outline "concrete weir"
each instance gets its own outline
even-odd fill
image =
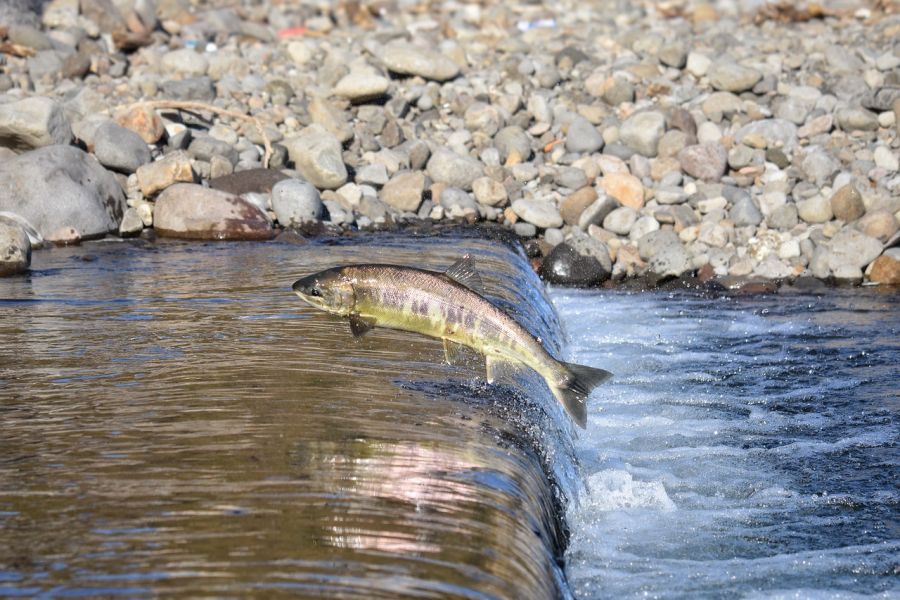
[[[426,238],[395,234],[325,240],[299,245],[283,242],[216,243],[146,242],[98,243],[37,254],[30,277],[5,281],[0,302],[0,335],[6,341],[0,362],[17,374],[0,382],[5,401],[4,455],[14,457],[15,476],[0,464],[1,529],[17,531],[15,544],[0,547],[0,565],[8,565],[4,585],[38,594],[49,589],[85,594],[236,594],[280,592],[327,598],[558,598],[571,596],[561,563],[567,542],[565,507],[577,484],[571,423],[535,373],[513,373],[491,386],[484,382],[484,360],[473,353],[466,365],[445,365],[440,341],[382,328],[354,340],[346,321],[307,307],[290,292],[297,277],[339,264],[372,262],[407,264],[441,271],[466,252],[475,258],[489,297],[558,352],[561,335],[556,315],[519,245],[508,239],[454,230]],[[66,469],[51,468],[63,459]]]

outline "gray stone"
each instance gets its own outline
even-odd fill
[[[609,214],[618,207],[618,203],[613,199],[607,195],[603,194],[580,214],[577,225],[582,230],[586,230],[592,225],[601,225]]]
[[[422,202],[425,184],[425,175],[420,171],[397,172],[381,190],[380,199],[390,206],[402,211],[411,212],[416,212]]]
[[[860,269],[864,268],[882,253],[883,247],[882,242],[875,238],[866,235],[852,228],[844,228],[833,237],[829,244],[830,254],[829,265],[833,271],[837,271],[840,265],[850,265]]]
[[[299,173],[308,181],[320,189],[336,189],[347,182],[348,174],[343,161],[340,142],[322,126],[317,124],[313,124],[300,131],[298,135],[284,140],[283,144],[287,149],[290,157]]]
[[[727,152],[724,147],[717,143],[710,144],[699,144],[686,147],[678,153],[678,159],[684,172],[697,179],[708,181],[717,181],[723,177],[727,167]]]
[[[603,138],[599,131],[588,120],[581,116],[575,116],[570,122],[566,136],[565,146],[568,151],[576,153],[592,153],[600,150],[604,144]]]
[[[450,59],[444,55],[434,50],[401,42],[386,45],[380,57],[385,66],[391,71],[401,74],[412,75],[417,75],[426,79],[437,81],[445,81],[455,78],[459,73],[459,67]]]
[[[786,152],[791,152],[798,145],[797,127],[794,123],[781,119],[764,119],[749,123],[738,130],[735,135],[735,139],[741,143],[747,143],[751,136],[758,137],[765,141],[766,147],[780,147]]]
[[[55,144],[68,144],[72,138],[72,130],[60,104],[48,97],[32,97],[25,99],[0,105],[0,146],[10,148],[18,152]]]
[[[324,207],[318,189],[308,182],[296,179],[286,179],[280,181],[273,186],[271,194],[272,209],[275,213],[279,223],[285,227],[308,224],[322,220],[325,214]]]
[[[794,274],[792,270],[774,254],[769,254],[755,267],[753,273],[757,276],[768,279],[772,279],[776,280],[789,278]]]
[[[0,219],[0,277],[18,274],[27,271],[31,262],[31,245],[29,237],[23,229],[16,224]]]
[[[503,125],[503,118],[498,108],[490,104],[484,102],[476,101],[469,105],[464,114],[464,122],[467,129],[472,132],[479,131],[489,136],[494,136]]]
[[[659,222],[653,217],[649,215],[645,215],[638,218],[629,232],[629,239],[636,240],[651,232],[659,230],[660,226]]]
[[[229,160],[232,164],[236,164],[239,158],[237,152],[234,147],[227,143],[207,135],[199,135],[193,139],[188,147],[188,153],[195,158],[204,161],[209,161],[215,156],[222,156]]]
[[[133,173],[141,166],[151,161],[151,155],[149,147],[137,133],[116,124],[110,121],[100,125],[94,133],[93,152],[99,162],[107,168],[128,174]]]
[[[836,121],[839,127],[846,131],[874,131],[879,128],[877,116],[872,112],[862,108],[856,107],[839,109],[836,114]]]
[[[755,69],[730,62],[721,62],[715,64],[709,69],[708,76],[710,83],[715,89],[725,91],[737,93],[752,89],[754,85],[762,79],[762,74]]]
[[[478,214],[478,208],[477,203],[473,197],[467,192],[461,189],[447,186],[443,189],[440,195],[439,201],[440,205],[446,209],[446,213],[452,216],[461,216],[467,213],[472,214]]]
[[[557,228],[563,226],[563,220],[557,208],[551,199],[528,198],[514,201],[511,206],[514,213],[522,219],[542,229],[549,228]]]
[[[797,208],[795,204],[785,204],[773,210],[765,220],[770,228],[782,231],[786,231],[791,229],[797,225],[799,221],[799,217]]]
[[[443,148],[440,148],[432,155],[427,164],[426,171],[433,181],[470,191],[474,180],[482,176],[483,172],[482,164],[478,160],[468,156],[464,156]]]
[[[692,269],[692,262],[688,253],[673,230],[661,229],[647,234],[638,240],[638,251],[641,258],[648,262],[649,271],[661,277],[677,277]]]
[[[749,195],[743,195],[735,200],[732,207],[729,212],[729,217],[736,227],[750,226],[751,225],[755,226],[762,222],[763,217],[759,210]]]
[[[900,168],[900,155],[897,150],[893,150],[885,145],[880,145],[874,150],[873,155],[874,161],[877,167],[884,169],[889,172],[897,172]]]
[[[173,72],[193,77],[197,77],[205,75],[209,66],[209,62],[204,55],[192,49],[183,48],[169,52],[162,56],[161,65],[164,73],[169,73]]]
[[[0,211],[8,211],[19,215],[25,219],[46,239],[52,241],[56,233],[72,227],[84,238],[100,237],[117,230],[125,209],[124,194],[115,177],[103,168],[94,158],[75,147],[54,145],[41,148],[0,162]]]
[[[122,237],[132,237],[140,234],[144,227],[143,221],[139,212],[136,208],[130,207],[125,211],[119,227],[119,235]]]
[[[819,194],[817,194],[809,198],[798,202],[796,206],[798,211],[799,217],[808,223],[814,224],[817,223],[824,223],[833,219],[833,214],[831,206],[831,202]]]
[[[473,181],[472,187],[474,196],[479,203],[489,206],[502,206],[506,204],[508,200],[508,194],[505,186],[501,183],[489,177],[480,177]]]
[[[612,273],[612,262],[607,245],[599,240],[578,230],[572,232],[570,239],[566,241],[575,251],[584,256],[588,256],[594,258],[607,273]]]
[[[830,182],[834,174],[840,170],[840,163],[835,159],[824,149],[817,147],[813,147],[807,151],[800,162],[800,166],[809,181],[815,182],[819,187]]]
[[[603,220],[603,228],[616,234],[621,235],[628,235],[640,215],[635,209],[625,206],[611,210]]]
[[[554,178],[555,183],[562,187],[574,190],[582,188],[588,184],[588,179],[585,173],[582,169],[575,167],[559,167],[556,172]]]
[[[515,154],[522,160],[529,160],[533,154],[531,146],[532,141],[530,136],[520,127],[516,126],[507,126],[499,131],[494,137],[494,145],[500,153],[500,158],[501,162],[506,162],[510,155]]]
[[[164,81],[161,85],[162,93],[162,97],[173,100],[198,101],[205,102],[211,101],[216,98],[216,93],[212,80],[208,77],[192,77],[179,80],[172,80]]]
[[[358,185],[367,184],[376,187],[383,187],[388,181],[388,173],[385,165],[378,163],[374,163],[357,168],[355,176],[355,180]]]
[[[647,111],[635,114],[625,120],[620,129],[620,140],[627,145],[642,155],[648,157],[657,157],[658,144],[665,131],[665,117],[662,113],[655,111]]]
[[[338,81],[333,90],[334,94],[348,99],[352,102],[357,103],[365,102],[381,98],[387,93],[390,83],[388,79],[374,71],[366,69],[367,70],[353,70]]]

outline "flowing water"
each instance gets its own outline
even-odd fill
[[[531,376],[492,387],[483,383],[483,363],[447,367],[440,342],[406,333],[379,329],[355,341],[346,322],[305,306],[289,289],[298,276],[348,262],[391,262],[443,269],[467,251],[476,256],[490,296],[553,346],[558,342],[556,317],[523,254],[502,243],[456,234],[422,239],[385,235],[360,243],[292,245],[287,243],[229,244],[110,242],[37,252],[30,276],[0,280],[0,596],[143,596],[172,595],[421,598],[565,597],[568,593],[561,565],[567,534],[563,520],[567,493],[575,489],[570,428],[549,393]]]
[[[577,362],[604,366],[618,376],[594,396],[587,431],[576,443],[586,482],[579,501],[569,508],[573,538],[567,555],[569,579],[577,598],[839,598],[900,597],[900,297],[896,290],[829,290],[822,296],[793,294],[747,298],[703,298],[692,294],[554,291],[551,295],[569,333],[569,357]]]
[[[900,310],[896,295],[869,290],[748,298],[711,298],[688,294],[551,291],[564,328],[523,254],[503,242],[454,231],[437,237],[382,236],[304,245],[283,242],[232,244],[110,242],[37,252],[30,276],[0,280],[0,596],[144,597],[161,595],[416,598],[828,597],[898,596],[900,546],[897,433]],[[296,277],[347,262],[391,262],[440,269],[467,251],[477,259],[490,298],[571,360],[610,369],[617,377],[593,395],[588,431],[576,432],[538,379],[526,373],[495,386],[484,384],[482,363],[446,366],[440,343],[412,334],[379,329],[355,341],[346,322],[306,307],[289,290]]]

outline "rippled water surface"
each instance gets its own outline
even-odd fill
[[[573,538],[567,555],[569,579],[577,598],[657,597],[662,598],[837,598],[900,597],[900,426],[900,295],[893,291],[829,290],[825,296],[799,295],[709,299],[685,294],[553,291],[552,297],[570,337],[569,358],[612,370],[618,377],[593,398],[587,431],[576,443],[587,487],[569,512]]]
[[[481,364],[446,366],[440,342],[412,334],[380,330],[354,341],[347,323],[303,305],[289,290],[298,276],[347,262],[389,262],[443,269],[467,251],[475,255],[492,299],[554,345],[558,328],[554,314],[524,256],[506,245],[462,236],[418,239],[384,236],[366,242],[302,245],[275,242],[258,244],[100,243],[35,253],[32,274],[0,282],[0,596],[270,595],[277,592],[304,597],[421,598],[555,597],[568,594],[560,565],[566,534],[561,516],[574,474],[568,425],[546,391],[527,379],[487,387]]]

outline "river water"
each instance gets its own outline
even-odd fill
[[[900,295],[895,290],[829,290],[823,295],[787,294],[741,298],[703,298],[695,294],[555,291],[551,294],[569,334],[569,357],[577,362],[600,365],[616,373],[617,378],[594,396],[587,430],[576,442],[586,484],[579,501],[569,508],[573,539],[567,555],[570,582],[578,598],[658,597],[663,598],[841,598],[900,597]]]
[[[551,290],[552,305],[521,252],[500,241],[456,231],[432,238],[387,235],[302,245],[282,241],[246,244],[109,242],[37,252],[30,276],[0,280],[0,596],[289,596],[343,598],[764,597],[897,595],[898,556],[897,427],[900,311],[895,296],[870,290],[738,299],[681,295]],[[526,373],[487,387],[478,357],[463,365],[446,366],[439,341],[382,329],[354,341],[345,322],[303,305],[289,290],[298,276],[347,262],[387,262],[442,269],[466,252],[476,257],[489,297],[567,358],[612,370],[617,377],[593,395],[588,431],[576,432],[538,379]]]

